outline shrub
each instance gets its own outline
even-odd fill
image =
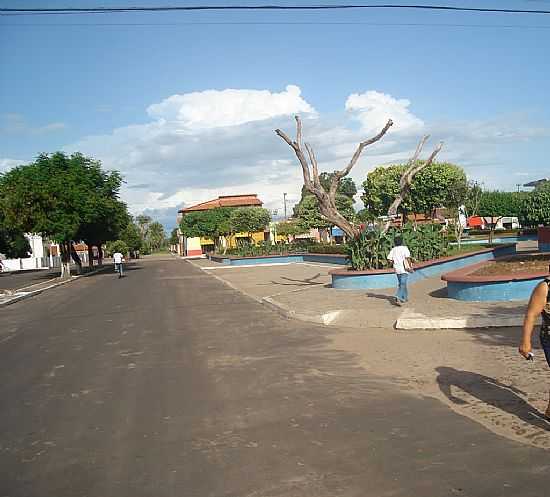
[[[447,254],[448,246],[448,239],[439,225],[431,224],[419,225],[415,227],[409,223],[400,230],[392,227],[384,234],[380,229],[366,230],[362,232],[358,238],[348,243],[347,252],[352,270],[383,269],[388,267],[392,264],[387,259],[387,255],[395,243],[396,235],[402,235],[404,244],[409,248],[413,261],[424,261],[438,258]]]

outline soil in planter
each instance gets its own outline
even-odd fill
[[[550,255],[527,255],[523,256],[518,256],[507,258],[485,265],[477,270],[472,275],[480,276],[491,275],[506,275],[510,274],[515,275],[533,273],[549,273]]]

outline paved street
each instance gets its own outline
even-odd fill
[[[331,348],[330,336],[339,330],[285,319],[182,260],[143,260],[128,269],[126,278],[119,280],[111,273],[98,273],[0,310],[0,469],[0,497],[137,497],[193,496],[202,497],[376,497],[393,496],[542,497],[548,494],[550,467],[547,452],[500,437],[434,399],[421,398],[403,390],[389,378],[369,377],[354,355]],[[407,350],[395,350],[395,361]]]

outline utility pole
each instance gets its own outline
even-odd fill
[[[284,203],[284,218],[286,222],[287,216],[287,208],[286,199],[287,193],[283,193]]]

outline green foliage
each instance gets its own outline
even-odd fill
[[[170,245],[176,245],[179,243],[178,230],[179,229],[176,228],[172,229],[169,240]]]
[[[21,231],[10,229],[0,225],[0,253],[5,255],[8,258],[26,258],[31,251],[31,248],[27,239]]]
[[[352,199],[357,193],[357,188],[351,177],[345,177],[341,179],[337,189],[337,194],[343,195],[348,197]],[[331,183],[335,173],[322,172],[319,176],[320,182],[324,189],[328,192],[330,188]]]
[[[521,225],[531,226],[546,225],[550,225],[550,188],[543,186],[524,197],[520,207],[519,217]]]
[[[131,221],[126,227],[123,231],[121,235],[121,239],[127,246],[130,252],[134,253],[141,250],[143,246],[143,241],[141,236],[141,232],[139,228],[135,223],[136,222]]]
[[[124,255],[127,255],[129,251],[129,248],[127,244],[122,240],[118,240],[107,243],[106,248],[107,253],[112,256],[114,253],[118,252]]]
[[[256,207],[242,207],[231,210],[229,224],[233,233],[247,233],[251,235],[252,233],[262,231],[268,226],[271,220],[271,214],[267,209]]]
[[[400,207],[400,212],[431,213],[436,207],[453,207],[459,205],[465,201],[467,180],[464,171],[458,166],[452,164],[435,162],[420,171],[414,178],[411,185],[410,193]],[[363,184],[364,192],[362,199],[368,212],[372,216],[369,220],[386,214],[391,204],[399,193],[399,182],[406,169],[406,165],[392,165],[387,167],[378,167],[369,173]],[[462,192],[459,198],[458,192]]]
[[[275,228],[277,235],[286,237],[291,236],[296,236],[302,234],[306,231],[303,227],[297,220],[291,220],[287,221],[282,221],[277,223]]]
[[[201,211],[194,211],[184,214],[180,224],[180,228],[183,234],[187,237],[203,237],[215,240],[221,236],[225,236],[231,234],[230,217],[232,209],[223,207]]]
[[[327,229],[333,226],[321,215],[317,198],[312,195],[306,195],[295,208],[295,215],[302,230],[306,231],[312,228]],[[353,200],[345,195],[336,194],[336,209],[347,219],[353,222],[356,214],[353,205]]]
[[[480,194],[479,205],[479,215],[483,217],[502,217],[506,216],[517,217],[521,216],[523,201],[530,195],[525,192],[484,191]]]
[[[0,176],[0,214],[4,219],[6,226],[24,232],[39,233],[57,242],[65,242],[73,240],[85,240],[89,242],[98,242],[115,238],[128,221],[125,203],[119,202],[118,195],[122,180],[119,173],[102,171],[100,162],[79,153],[68,156],[60,152],[51,155],[41,154],[34,163],[17,167]]]
[[[439,225],[431,224],[419,225],[415,228],[413,224],[409,223],[400,230],[391,227],[386,233],[377,228],[373,230],[364,230],[358,238],[347,244],[348,255],[352,269],[356,270],[379,269],[390,267],[391,263],[387,259],[388,253],[395,244],[395,236],[402,235],[404,244],[410,249],[412,259],[416,261],[424,261],[439,258],[447,253],[448,242]]]
[[[244,257],[264,256],[271,255],[283,255],[293,253],[303,252],[303,250],[292,244],[279,243],[274,245],[269,242],[262,242],[255,244],[245,241],[244,241],[235,248],[231,248],[227,249],[226,254],[229,255]]]
[[[152,251],[156,251],[160,250],[163,246],[165,242],[165,233],[163,225],[159,222],[155,221],[150,224],[147,234],[147,242]]]

